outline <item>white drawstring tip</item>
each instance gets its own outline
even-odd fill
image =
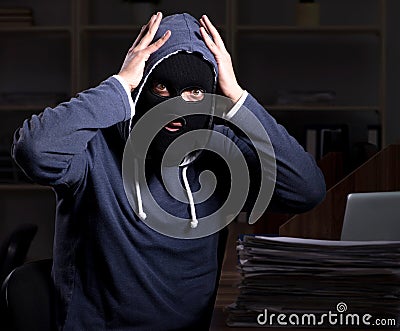
[[[185,166],[183,169],[182,173],[182,177],[185,187],[188,197],[189,201],[190,209],[192,220],[190,223],[190,225],[192,229],[197,228],[198,224],[198,222],[196,214],[195,206],[193,197],[187,177],[187,170],[188,166]]]
[[[191,228],[197,228],[198,222],[198,221],[199,220],[195,219],[191,221],[190,224]]]
[[[139,211],[138,214],[139,217],[142,221],[146,219],[147,217],[146,213],[142,211]]]

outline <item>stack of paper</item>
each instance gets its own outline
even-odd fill
[[[228,307],[229,315],[227,324],[233,326],[269,326],[273,327],[284,326],[297,326],[301,327],[320,326],[342,327],[379,325],[387,327],[400,324],[400,242],[385,242],[381,241],[355,242],[318,240],[276,237],[245,236],[238,243],[239,268],[241,273],[241,281],[239,285],[239,295],[235,303]]]

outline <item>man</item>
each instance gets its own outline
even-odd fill
[[[138,182],[132,195],[133,204],[128,201],[122,173],[124,149],[129,135],[137,132],[140,119],[153,109],[174,97],[187,101],[187,107],[198,105],[205,93],[214,93],[216,88],[234,104],[227,117],[240,124],[243,106],[249,109],[260,122],[270,137],[276,159],[276,182],[270,208],[287,212],[301,212],[312,208],[324,198],[325,187],[323,177],[312,158],[265,110],[253,97],[241,88],[237,82],[229,55],[216,29],[205,15],[198,21],[187,14],[173,15],[162,20],[162,14],[157,12],[143,28],[127,55],[118,75],[109,78],[97,87],[80,93],[77,97],[26,121],[16,133],[13,148],[14,158],[29,176],[38,183],[52,186],[57,194],[57,213],[54,249],[53,275],[58,306],[57,324],[60,330],[206,330],[209,326],[218,273],[217,252],[219,233],[188,240],[164,235],[148,226],[145,221],[157,216],[145,209],[146,201],[141,194],[143,183]],[[149,159],[146,163],[146,180],[155,199],[163,209],[176,216],[191,221],[187,231],[195,231],[202,218],[216,210],[223,204],[230,184],[223,169],[213,166],[215,162],[209,162],[207,151],[191,154],[191,158],[180,161],[170,167],[176,169],[189,195],[185,202],[174,199],[164,185],[159,171],[162,153],[181,133],[201,129],[214,130],[234,141],[251,166],[257,158],[253,146],[239,129],[213,124],[211,113],[197,116],[182,116],[167,123],[155,137],[149,149]],[[209,168],[222,178],[210,198],[199,203],[190,199],[191,191],[199,190],[199,174]],[[251,206],[255,199],[249,198],[246,204]],[[213,144],[212,133],[207,144]]]

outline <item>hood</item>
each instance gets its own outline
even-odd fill
[[[157,51],[150,56],[146,64],[142,81],[133,93],[133,99],[135,103],[139,97],[144,84],[152,71],[156,65],[166,58],[178,52],[182,51],[190,53],[196,52],[202,55],[205,60],[211,63],[214,69],[216,80],[217,74],[217,64],[213,55],[204,42],[200,33],[200,24],[194,17],[186,13],[183,13],[165,17],[161,22],[158,30],[152,42],[157,40],[164,35],[167,30],[171,30],[171,35],[167,42]]]
[[[182,13],[164,17],[152,42],[157,40],[164,35],[167,30],[171,30],[171,36],[164,45],[150,56],[146,63],[142,80],[136,89],[132,93],[132,97],[135,104],[136,104],[144,85],[153,69],[162,61],[172,55],[181,52],[193,53],[195,52],[201,54],[203,58],[211,64],[214,69],[215,76],[214,87],[216,86],[217,81],[218,69],[217,64],[213,55],[204,42],[199,29],[201,24],[194,17],[186,13]],[[121,123],[120,132],[126,140],[130,132],[132,121],[128,121]]]

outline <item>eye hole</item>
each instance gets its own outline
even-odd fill
[[[167,88],[164,84],[156,82],[155,82],[153,86],[153,92],[156,94],[161,96],[166,97],[170,96],[170,94]]]
[[[184,90],[181,94],[182,98],[186,101],[191,102],[197,102],[203,100],[205,95],[205,91],[199,88],[191,88]]]

